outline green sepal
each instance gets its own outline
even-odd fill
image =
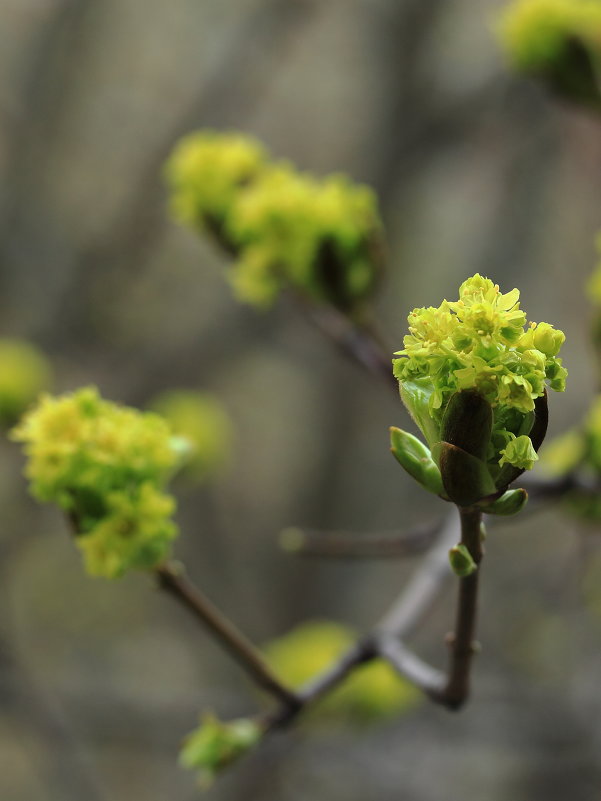
[[[439,464],[444,488],[450,500],[460,506],[470,506],[487,497],[496,493],[497,489],[486,464],[469,453],[447,442],[439,442],[431,449],[435,461]]]
[[[481,505],[482,510],[487,514],[509,516],[517,513],[523,509],[528,500],[528,494],[525,489],[521,489],[510,490],[506,491],[503,495],[490,503]]]
[[[401,466],[424,488],[437,495],[445,495],[440,470],[432,458],[430,450],[417,438],[411,434],[395,427],[390,427],[391,439],[391,451]]]
[[[431,401],[434,392],[434,388],[431,379],[423,377],[410,380],[403,380],[399,382],[399,386],[401,399],[413,419],[426,438],[427,443],[431,446],[441,439],[438,425],[432,416]]]
[[[457,447],[480,460],[486,461],[493,423],[493,415],[491,405],[475,390],[461,390],[453,394],[450,398],[441,423],[441,440]]]
[[[449,550],[449,559],[452,570],[459,578],[464,578],[472,574],[477,570],[477,566],[466,546],[462,544],[458,544]]]

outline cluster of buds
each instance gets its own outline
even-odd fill
[[[175,508],[175,500],[163,488],[181,461],[181,441],[173,436],[168,424],[158,415],[139,411],[103,400],[94,388],[85,388],[57,398],[46,394],[12,432],[12,439],[23,443],[27,458],[26,475],[30,479],[32,493],[38,500],[56,503],[67,515],[72,524],[76,543],[83,556],[86,569],[90,574],[114,579],[130,569],[152,569],[165,560],[178,530],[171,518]]]
[[[499,32],[502,44],[512,65],[519,71],[543,80],[553,91],[565,98],[601,110],[601,95],[598,78],[601,59],[601,3],[595,0],[515,0],[504,12],[499,25]]]
[[[426,439],[426,445],[409,433],[392,428],[392,450],[401,465],[426,488],[461,507],[478,506],[490,514],[512,514],[522,507],[528,497],[523,490],[508,490],[509,485],[527,469],[531,469],[546,433],[548,416],[546,385],[557,391],[563,391],[567,373],[557,355],[566,337],[547,323],[527,324],[525,313],[519,308],[519,290],[504,294],[489,279],[476,275],[462,283],[457,302],[443,302],[440,307],[415,309],[409,316],[409,332],[394,364],[402,399]]]
[[[238,298],[261,308],[271,305],[282,289],[288,287],[311,300],[332,305],[349,315],[359,314],[373,293],[380,272],[382,229],[373,192],[365,186],[355,184],[340,174],[320,178],[298,171],[289,162],[270,160],[263,147],[254,139],[235,133],[201,131],[187,136],[177,144],[166,165],[166,175],[170,190],[170,205],[174,217],[183,224],[211,234],[235,260],[229,279]]]

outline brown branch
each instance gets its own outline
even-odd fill
[[[340,312],[332,307],[320,308],[311,307],[306,310],[312,321],[320,331],[339,347],[344,354],[363,367],[371,374],[382,380],[398,395],[398,382],[392,371],[392,353],[388,354],[376,335],[366,326],[361,326],[351,321]]]
[[[460,540],[460,527],[457,517],[453,511],[446,520],[435,543],[418,568],[403,591],[380,620],[376,627],[378,631],[404,638],[410,635],[422,619],[438,596],[443,585],[452,575],[449,565],[448,550]]]
[[[410,681],[434,701],[451,709],[458,709],[467,699],[472,658],[475,651],[475,635],[478,589],[478,571],[460,580],[458,605],[454,634],[450,637],[451,659],[448,676],[426,663],[411,651],[401,640],[412,632],[438,595],[446,578],[452,575],[448,561],[448,550],[460,540],[468,549],[478,566],[482,558],[481,527],[482,514],[479,510],[459,509],[459,521],[455,515],[450,516],[442,529],[436,542],[409,584],[369,634],[359,640],[326,670],[298,691],[299,706],[292,709],[282,707],[266,719],[268,731],[288,724],[309,705],[316,701],[341,682],[357,667],[376,658],[385,658],[397,672]]]
[[[293,722],[308,706],[312,705],[344,681],[349,674],[359,666],[372,660],[377,654],[371,639],[367,637],[357,642],[331,665],[321,673],[301,687],[296,694],[298,702],[295,706],[282,706],[274,712],[263,719],[266,734],[286,726]]]
[[[461,530],[461,543],[466,547],[477,566],[476,570],[469,575],[460,579],[455,629],[449,638],[451,657],[448,682],[439,700],[451,709],[459,709],[468,699],[471,663],[476,649],[475,641],[479,577],[479,566],[483,556],[481,527],[482,512],[476,509],[460,508]]]
[[[402,643],[392,636],[380,636],[376,642],[377,651],[380,656],[386,659],[399,674],[414,684],[434,701],[439,701],[446,682],[445,674],[429,665],[417,656]]]
[[[160,588],[169,594],[201,622],[244,669],[256,683],[281,703],[285,709],[295,709],[301,702],[294,692],[281,683],[255,647],[185,575],[182,569],[172,563],[167,563],[156,569],[156,573]]]
[[[440,523],[418,526],[405,532],[380,534],[363,535],[340,532],[305,530],[294,528],[285,529],[280,536],[280,545],[286,552],[303,557],[311,557],[345,559],[378,559],[403,558],[422,554],[429,549],[437,539],[441,530]]]
[[[267,732],[288,725],[303,711],[340,683],[357,667],[379,657],[385,658],[401,674],[412,681],[434,700],[441,703],[441,691],[444,687],[444,675],[423,662],[396,639],[410,634],[426,613],[437,596],[446,579],[452,575],[448,560],[448,549],[458,542],[460,532],[457,517],[452,514],[443,526],[434,545],[417,570],[409,584],[369,634],[361,638],[330,666],[296,692],[300,703],[296,708],[287,708],[283,706],[265,719]]]

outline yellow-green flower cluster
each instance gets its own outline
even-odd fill
[[[596,75],[601,53],[601,2],[597,0],[515,0],[504,11],[499,24],[499,37],[512,65],[519,70],[545,78],[557,91],[578,101],[599,103],[599,96]]]
[[[342,717],[361,723],[397,714],[410,709],[420,701],[420,695],[413,685],[400,678],[386,662],[379,660],[369,663],[350,674],[346,681],[324,699],[318,709],[333,716]],[[357,639],[357,635],[350,628],[331,621],[309,621],[266,646],[265,652],[271,666],[285,682],[296,688],[309,681],[339,658]]]
[[[404,339],[404,348],[395,355],[402,357],[394,360],[394,373],[400,382],[424,380],[431,385],[429,404],[433,414],[444,407],[450,396],[459,389],[475,389],[494,407],[502,407],[524,413],[533,412],[535,399],[544,394],[546,381],[556,391],[564,391],[567,373],[557,355],[565,338],[564,334],[547,323],[532,324],[524,331],[526,316],[519,306],[519,289],[505,294],[489,279],[477,274],[460,285],[458,302],[445,301],[438,307],[414,309],[409,316],[409,333]]]
[[[546,385],[557,391],[564,391],[567,373],[557,355],[565,339],[564,334],[546,323],[527,323],[525,313],[519,308],[519,291],[515,289],[505,294],[489,279],[476,274],[461,285],[457,302],[444,301],[439,307],[413,309],[409,316],[409,332],[394,364],[394,373],[399,382],[402,399],[425,436],[431,451],[404,432],[392,429],[393,453],[409,473],[429,489],[465,507],[481,501],[490,504],[524,469],[530,469],[538,457],[536,452],[545,435],[547,423]],[[443,492],[436,489],[442,478]],[[425,452],[416,463],[420,449]]]
[[[208,787],[217,774],[228,767],[258,743],[263,733],[262,726],[252,719],[244,718],[223,722],[210,714],[205,716],[200,726],[186,737],[180,756],[180,763],[183,767],[198,770],[201,786]]]
[[[86,388],[56,398],[46,394],[12,432],[13,439],[23,443],[27,457],[26,474],[30,480],[32,493],[38,500],[53,502],[66,512],[75,529],[77,544],[83,555],[86,568],[90,574],[114,578],[132,568],[151,569],[165,559],[177,529],[171,518],[175,505],[173,498],[163,491],[164,485],[177,464],[179,457],[172,445],[171,432],[166,422],[156,414],[144,413],[103,400],[95,388]]]
[[[232,239],[240,250],[240,258],[232,280],[235,288],[241,297],[258,303],[271,302],[279,290],[288,283],[307,293],[315,300],[330,301],[337,305],[352,305],[354,300],[371,293],[376,276],[374,269],[374,239],[379,226],[373,193],[366,186],[355,186],[343,175],[332,175],[320,180],[310,175],[297,172],[290,164],[275,164],[241,193],[228,226]]]
[[[197,226],[220,227],[230,212],[232,204],[242,186],[255,179],[265,165],[266,153],[261,144],[251,137],[233,132],[223,133],[208,130],[184,136],[166,163],[165,172],[171,190],[170,205],[174,218],[187,225]]]
[[[48,361],[41,351],[30,343],[22,340],[8,339],[0,339],[0,425],[7,426],[13,425],[40,393],[48,389],[51,381],[51,369]]]
[[[195,481],[201,481],[221,470],[226,463],[230,454],[233,436],[231,422],[225,410],[218,400],[209,394],[188,390],[171,390],[160,395],[151,403],[151,408],[167,420],[175,436],[183,438],[184,447],[182,471],[186,476]]]
[[[170,185],[174,215],[182,222],[210,230],[225,249],[237,259],[231,273],[231,281],[238,298],[260,307],[271,305],[282,288],[289,286],[317,301],[330,303],[346,311],[352,311],[373,292],[378,275],[380,259],[381,225],[373,192],[365,186],[354,184],[342,175],[331,175],[322,179],[298,171],[289,163],[269,160],[254,140],[237,135],[200,132],[185,138],[176,148],[167,164],[167,177]]]

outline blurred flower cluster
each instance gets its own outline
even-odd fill
[[[171,519],[175,506],[173,498],[162,489],[179,462],[178,449],[172,446],[172,433],[166,422],[156,414],[142,412],[103,400],[95,388],[83,388],[74,393],[58,397],[44,395],[37,406],[28,412],[12,433],[12,439],[23,443],[28,460],[26,470],[34,496],[40,500],[53,502],[66,512],[73,524],[77,544],[83,555],[86,568],[90,574],[112,578],[120,576],[131,568],[151,569],[167,556],[170,543],[177,534],[177,528]]]
[[[229,277],[239,299],[261,307],[270,306],[283,288],[290,287],[312,300],[329,303],[347,313],[356,313],[373,292],[380,271],[382,231],[375,196],[369,188],[355,184],[341,174],[320,178],[300,172],[287,162],[270,160],[261,145],[253,139],[239,134],[203,131],[186,136],[176,147],[166,165],[166,174],[171,193],[170,205],[174,218],[188,226],[211,233],[236,262]]]
[[[601,104],[601,97],[598,78],[601,61],[601,4],[596,0],[516,0],[507,7],[500,20],[499,27],[500,39],[511,64],[520,71],[542,79],[557,93],[571,100],[598,108]]]

